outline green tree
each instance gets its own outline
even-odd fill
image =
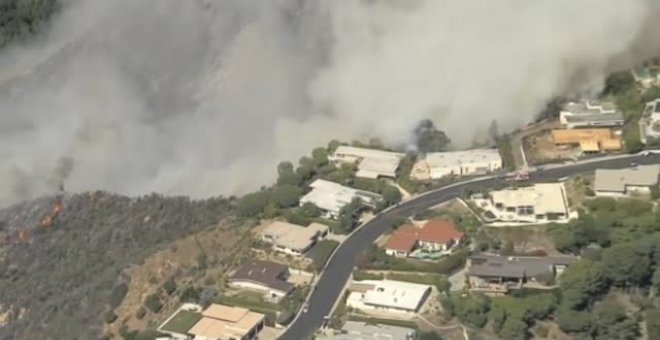
[[[560,286],[562,293],[562,304],[571,308],[580,308],[591,303],[606,290],[608,283],[601,266],[589,260],[580,260],[567,268],[563,273],[560,279]]]
[[[167,295],[171,295],[176,289],[176,285],[174,281],[170,279],[165,282],[162,287],[163,290]]]
[[[338,140],[333,140],[328,143],[327,150],[329,153],[333,153],[341,144]]]
[[[498,333],[503,339],[512,340],[524,340],[528,338],[528,328],[527,324],[523,321],[518,319],[512,318],[507,318],[504,322],[499,333]]]
[[[420,122],[415,129],[414,132],[417,150],[422,153],[446,151],[450,143],[450,140],[443,131],[438,130],[430,119],[425,119]]]
[[[558,322],[560,329],[566,332],[573,333],[584,333],[588,332],[591,328],[592,323],[590,314],[586,312],[576,311],[570,308],[566,307],[561,307],[558,312]]]
[[[300,209],[303,215],[309,218],[315,218],[320,216],[322,212],[320,208],[319,208],[314,204],[310,202],[307,202],[302,205]]]
[[[645,316],[647,332],[647,339],[660,339],[660,309],[655,309],[650,309],[646,311]]]
[[[312,157],[314,161],[316,167],[320,167],[325,165],[328,164],[328,153],[326,149],[324,148],[315,148],[312,152]]]
[[[301,177],[298,173],[294,172],[294,168],[292,163],[287,161],[279,162],[277,169],[278,173],[278,177],[277,181],[278,185],[300,185],[302,181]]]
[[[146,297],[144,304],[150,310],[155,313],[157,313],[161,310],[163,306],[159,296],[156,294],[151,294]]]
[[[270,193],[265,191],[260,191],[245,195],[238,201],[237,206],[238,213],[242,216],[247,217],[258,217],[264,210],[264,209],[270,200]]]
[[[593,312],[594,316],[593,320],[594,328],[592,332],[595,340],[633,340],[638,339],[640,335],[638,321],[634,318],[628,316],[622,306],[612,301],[606,301],[599,304],[595,307]]]
[[[289,184],[285,184],[283,185],[279,185],[274,188],[271,196],[273,201],[281,208],[286,208],[290,207],[297,206],[300,198],[302,194],[302,189],[297,186]]]
[[[340,209],[338,218],[338,222],[339,226],[342,231],[350,231],[354,227],[356,223],[362,208],[362,204],[360,198],[354,198],[351,202]]]
[[[17,40],[38,32],[45,23],[58,8],[58,2],[55,0],[5,0],[0,2],[0,49]]]
[[[633,285],[638,286],[647,281],[651,277],[652,273],[651,262],[647,254],[643,253],[636,244],[630,243],[618,244],[604,250],[602,256],[602,261],[605,272],[613,284],[619,286],[626,286]]]
[[[383,188],[382,193],[383,198],[385,202],[389,205],[395,204],[400,202],[402,197],[402,196],[400,192],[397,188],[388,185]]]
[[[491,303],[487,297],[480,295],[472,295],[465,297],[458,297],[454,302],[454,313],[461,321],[474,327],[481,328],[487,323],[487,314]]]

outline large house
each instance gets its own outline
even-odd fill
[[[560,123],[566,128],[605,127],[621,126],[625,123],[623,114],[614,104],[609,102],[584,101],[582,102],[571,102],[565,105],[560,113]]]
[[[582,152],[586,154],[590,154],[602,152],[609,152],[621,150],[622,144],[620,135],[614,134],[610,129],[604,128],[590,128],[588,129],[556,129],[551,132],[553,143],[558,146],[579,146]]]
[[[639,122],[640,132],[640,140],[646,144],[649,140],[656,139],[660,139],[660,98],[653,101],[647,103],[645,109]]]
[[[472,255],[468,260],[466,268],[466,276],[469,290],[492,294],[504,294],[513,289],[517,289],[535,285],[539,287],[547,286],[550,281],[554,281],[568,266],[578,260],[574,257],[539,257],[505,256],[489,254]]]
[[[362,148],[349,146],[339,146],[329,158],[330,161],[337,163],[346,163],[357,164],[358,170],[355,177],[375,179],[380,177],[395,178],[398,167],[401,160],[404,156],[404,154],[379,150]]]
[[[398,228],[393,233],[385,245],[384,249],[390,256],[405,257],[410,256],[412,252],[418,249],[430,252],[447,252],[454,246],[460,243],[465,234],[457,229],[452,221],[433,219],[424,224],[421,228],[414,225],[405,225]]]
[[[178,339],[211,340],[226,340],[230,339],[239,340],[249,340],[256,339],[258,334],[265,326],[265,315],[253,312],[247,309],[239,307],[233,307],[216,304],[212,304],[200,313],[201,306],[185,305],[180,308],[169,318],[164,323],[158,327],[158,331],[168,334],[171,338]]]
[[[363,205],[374,208],[382,200],[382,196],[375,193],[343,186],[337,183],[321,179],[318,179],[309,185],[313,189],[299,200],[301,206],[307,203],[312,203],[323,211],[328,218],[338,218],[341,209],[355,199],[359,199]]]
[[[425,158],[417,162],[414,166],[410,175],[412,179],[419,180],[427,180],[438,179],[449,175],[460,176],[479,175],[499,171],[502,167],[502,160],[497,149],[475,149],[463,151],[445,152],[427,153]]]
[[[381,312],[405,314],[414,314],[418,312],[431,292],[431,286],[427,285],[397,281],[387,280],[365,280],[356,285],[349,287],[350,293],[347,299],[347,306],[366,312],[372,311]]]
[[[490,192],[486,197],[479,195],[473,195],[472,199],[477,206],[492,214],[492,219],[500,221],[509,222],[540,223],[564,220],[565,221],[569,219],[569,209],[565,189],[562,183],[540,183],[527,187],[509,188]]]
[[[319,240],[327,236],[329,232],[329,226],[317,223],[312,223],[307,227],[280,221],[275,221],[266,227],[260,234],[262,240],[272,244],[274,250],[288,254],[299,256],[304,254]]]
[[[648,194],[653,186],[657,187],[658,183],[658,176],[660,172],[660,167],[657,165],[646,165],[623,169],[597,169],[595,172],[594,191],[597,196],[622,196],[634,193]]]
[[[269,261],[256,260],[248,263],[240,267],[230,278],[230,286],[237,288],[246,289],[262,292],[268,299],[277,301],[289,294],[294,289],[294,285],[287,281],[289,274],[288,267],[282,264]]]

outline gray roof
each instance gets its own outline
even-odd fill
[[[294,285],[282,279],[283,274],[288,270],[288,267],[282,264],[269,261],[253,261],[244,265],[237,270],[231,278],[232,281],[244,281],[256,283],[277,290],[287,293],[293,289]]]
[[[581,113],[570,115],[565,116],[565,120],[570,123],[583,123],[594,122],[603,123],[610,122],[614,125],[623,124],[624,120],[624,116],[621,112],[617,111],[618,112],[608,113],[593,112],[585,113]]]
[[[479,254],[470,257],[471,265],[466,274],[470,276],[493,277],[522,278],[529,277],[535,277],[552,271],[552,266],[563,265],[568,266],[578,259],[574,257],[535,257],[513,256],[505,256],[486,254]]]
[[[402,327],[377,324],[368,324],[363,322],[347,321],[342,328],[342,330],[336,334],[324,336],[317,336],[316,339],[323,340],[408,340],[413,339],[413,337],[416,332],[414,329]]]
[[[616,170],[612,169],[597,169],[595,173],[594,189],[595,191],[618,192],[622,193],[626,191],[626,186],[650,186],[658,184],[658,175],[660,171],[660,167],[657,165],[647,165],[645,166],[639,166],[631,168],[621,169]]]

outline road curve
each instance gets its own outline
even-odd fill
[[[378,215],[347,238],[340,246],[329,261],[308,301],[308,311],[300,315],[278,339],[283,340],[298,340],[310,338],[313,334],[323,323],[325,316],[329,314],[335,302],[339,297],[353,270],[357,257],[366,249],[373,244],[378,237],[391,229],[388,216],[398,216],[411,217],[416,213],[450,200],[459,196],[466,190],[473,190],[491,187],[501,179],[494,178],[485,178],[483,179],[461,182],[426,193],[401,204],[397,207]],[[634,155],[614,159],[607,158],[557,167],[545,170],[541,169],[531,174],[530,180],[534,182],[553,181],[564,177],[592,171],[599,168],[622,168],[630,166],[632,162],[639,164],[660,164],[660,155],[654,154],[648,156]]]

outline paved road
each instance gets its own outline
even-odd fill
[[[288,329],[281,335],[280,340],[299,340],[309,338],[323,324],[325,316],[329,314],[334,303],[339,297],[346,283],[349,279],[358,255],[370,246],[381,235],[390,230],[389,216],[395,215],[409,217],[418,212],[452,199],[460,195],[466,190],[473,190],[491,186],[502,180],[493,177],[469,182],[463,182],[433,191],[412,199],[389,211],[376,217],[350,236],[339,248],[329,262],[308,302],[308,311],[300,315]],[[621,168],[630,166],[631,162],[639,164],[660,164],[660,155],[655,154],[648,156],[633,155],[624,158],[606,159],[544,170],[540,169],[530,175],[530,179],[535,182],[552,181],[568,176],[586,172],[593,171],[598,168]]]

